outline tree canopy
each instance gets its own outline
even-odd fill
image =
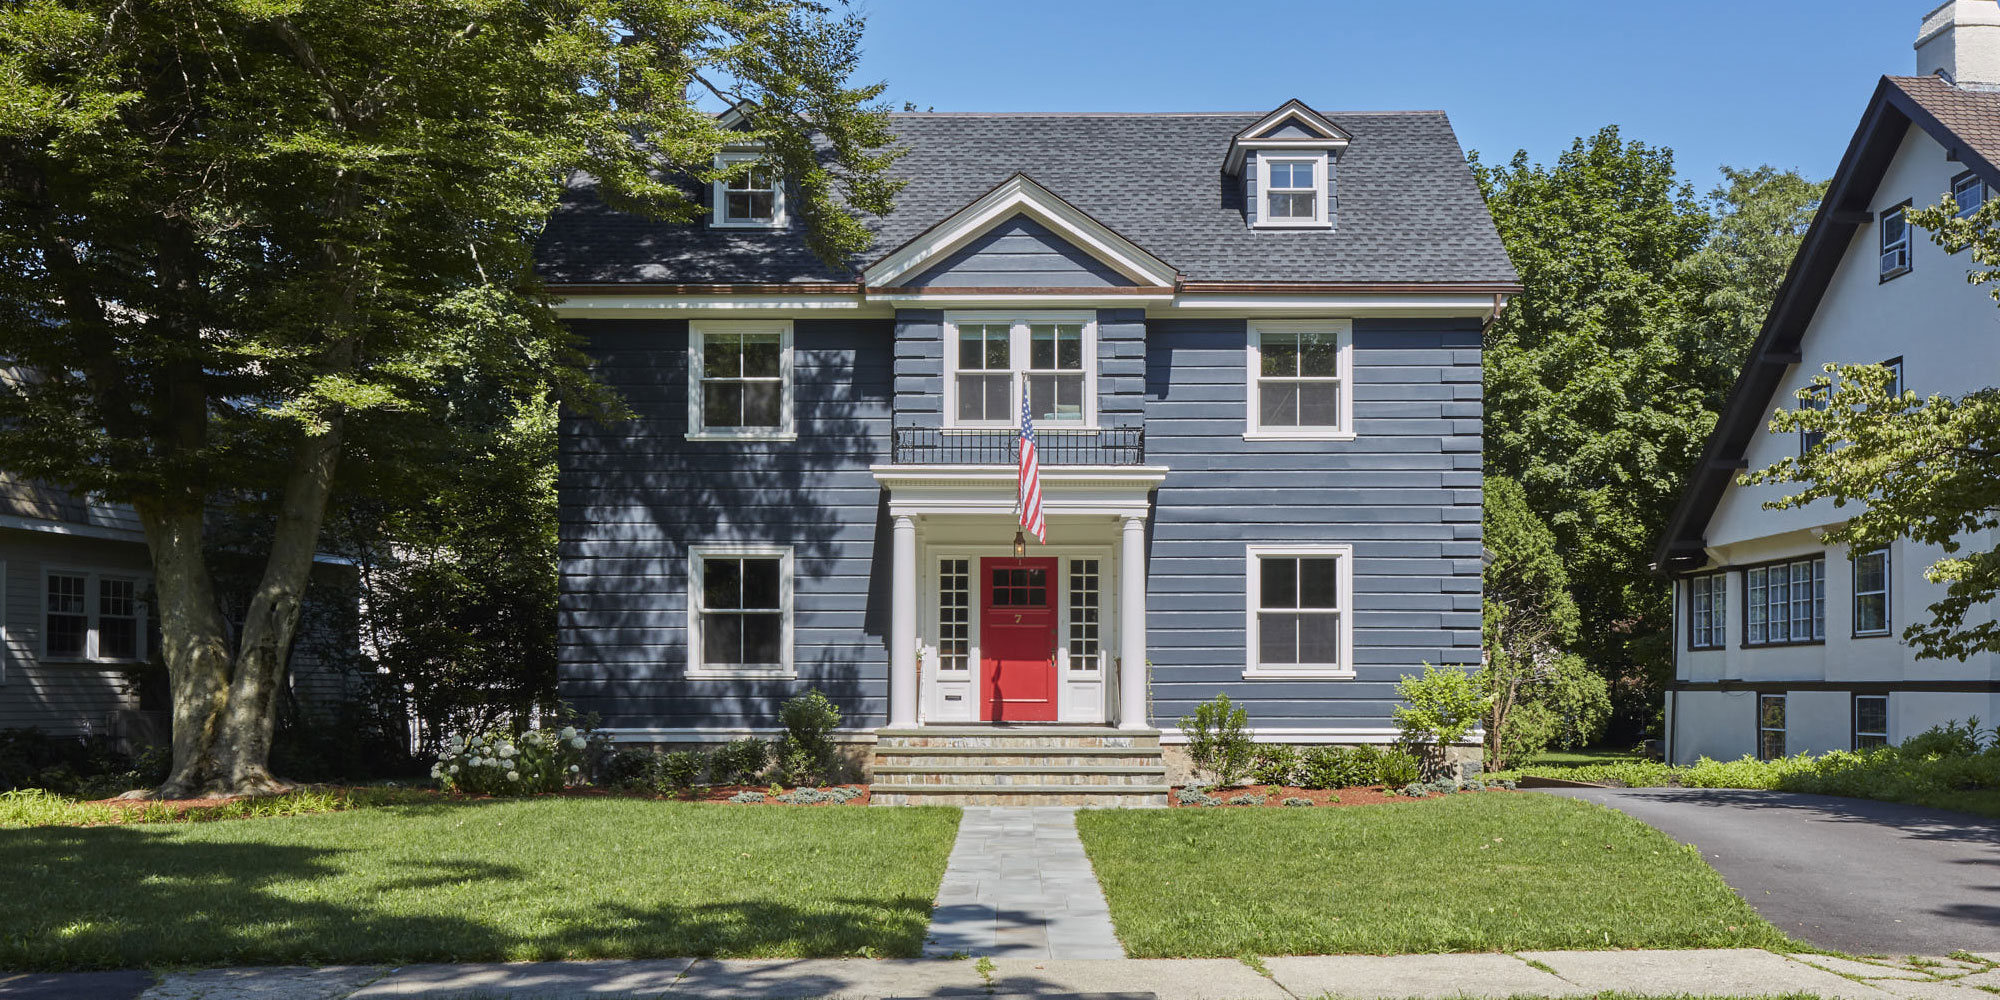
[[[588,171],[614,206],[660,219],[693,219],[700,203],[677,179],[715,180],[714,154],[730,141],[761,141],[788,180],[814,252],[837,263],[867,245],[859,213],[885,211],[895,190],[879,86],[850,85],[862,23],[815,4],[782,0],[594,0],[558,4],[472,0],[196,0],[160,5],[97,0],[33,0],[0,8],[0,353],[13,375],[0,399],[0,467],[135,506],[146,531],[174,708],[174,772],[164,792],[253,790],[278,784],[266,770],[276,692],[341,464],[413,472],[453,451],[438,444],[462,427],[484,434],[516,401],[544,394],[587,409],[608,407],[534,282],[531,245],[573,171]],[[240,513],[269,525],[253,554],[263,567],[235,642],[223,625],[210,576],[217,512]],[[747,111],[747,132],[729,132],[689,97],[708,92]]]

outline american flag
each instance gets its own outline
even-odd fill
[[[1020,426],[1018,481],[1019,526],[1035,536],[1039,543],[1046,544],[1046,529],[1042,511],[1039,463],[1030,405],[1027,394],[1023,392]]]

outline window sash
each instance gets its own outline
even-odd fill
[[[1799,432],[1799,448],[1801,457],[1824,443],[1825,435],[1823,431],[1802,429]],[[1826,390],[1816,388],[1801,402],[1801,408],[1819,411],[1825,410],[1831,405]]]
[[[1853,611],[1853,627],[1855,635],[1884,635],[1890,631],[1889,610],[1889,553],[1885,548],[1858,555],[1852,562],[1854,604]]]
[[[1319,220],[1323,184],[1320,158],[1264,158],[1264,215],[1266,219],[1311,222]]]
[[[1341,600],[1342,556],[1265,554],[1258,556],[1257,663],[1260,668],[1295,670],[1314,669],[1343,670],[1341,631],[1343,627]]]
[[[790,581],[784,555],[768,553],[696,553],[698,586],[691,586],[689,596],[699,648],[698,670],[782,670],[788,666],[787,645],[790,640],[787,625]]]
[[[1016,426],[1024,393],[1036,424],[1063,427],[1089,426],[1093,411],[1092,359],[1094,355],[1095,324],[1083,319],[1053,320],[1027,317],[1011,320],[979,320],[949,321],[955,329],[950,339],[953,400],[949,426]]]
[[[1746,610],[1744,644],[1748,646],[1796,644],[1823,641],[1825,637],[1824,604],[1824,557],[1814,557],[1745,570]]]
[[[1977,212],[1983,205],[1985,198],[1985,188],[1983,180],[1975,175],[1969,175],[1955,180],[1952,187],[1952,193],[1957,206],[1956,217],[1965,218]]]
[[[1880,236],[1880,249],[1884,252],[1900,248],[1907,248],[1909,241],[1908,228],[1904,209],[1899,207],[1885,212],[1882,217]]]
[[[90,571],[53,570],[45,573],[42,626],[42,655],[52,659],[130,662],[142,660],[146,654],[146,610],[139,579]]]
[[[1758,758],[1764,760],[1783,758],[1786,754],[1786,697],[1782,695],[1760,695],[1758,699]]]
[[[1725,645],[1727,612],[1727,574],[1708,574],[1690,579],[1690,647],[1698,649],[1720,648]]]
[[[1344,433],[1347,385],[1342,365],[1343,335],[1339,329],[1310,330],[1260,329],[1255,331],[1256,351],[1254,378],[1254,428],[1258,431]]]
[[[773,224],[777,222],[782,198],[777,172],[771,164],[759,163],[738,176],[724,180],[718,187],[719,217],[724,224]],[[722,166],[728,166],[745,158],[724,159]]]
[[[1871,749],[1888,745],[1888,696],[1858,696],[1854,696],[1852,741],[1854,750]]]
[[[45,655],[54,658],[86,658],[89,653],[90,622],[87,603],[88,576],[84,574],[52,573],[46,575],[45,592],[44,645]]]

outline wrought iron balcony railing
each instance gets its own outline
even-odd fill
[[[897,427],[894,431],[893,461],[898,464],[1017,465],[1019,432],[1011,428],[947,429],[927,427]],[[1087,465],[1132,466],[1145,464],[1144,425],[1092,429],[1036,428],[1038,458],[1044,466],[1068,466]]]

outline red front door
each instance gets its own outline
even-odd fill
[[[1050,558],[1032,559],[990,558],[981,559],[981,689],[982,719],[990,721],[1056,721],[1057,713],[1055,654],[1057,630],[1056,599],[1057,560]]]

